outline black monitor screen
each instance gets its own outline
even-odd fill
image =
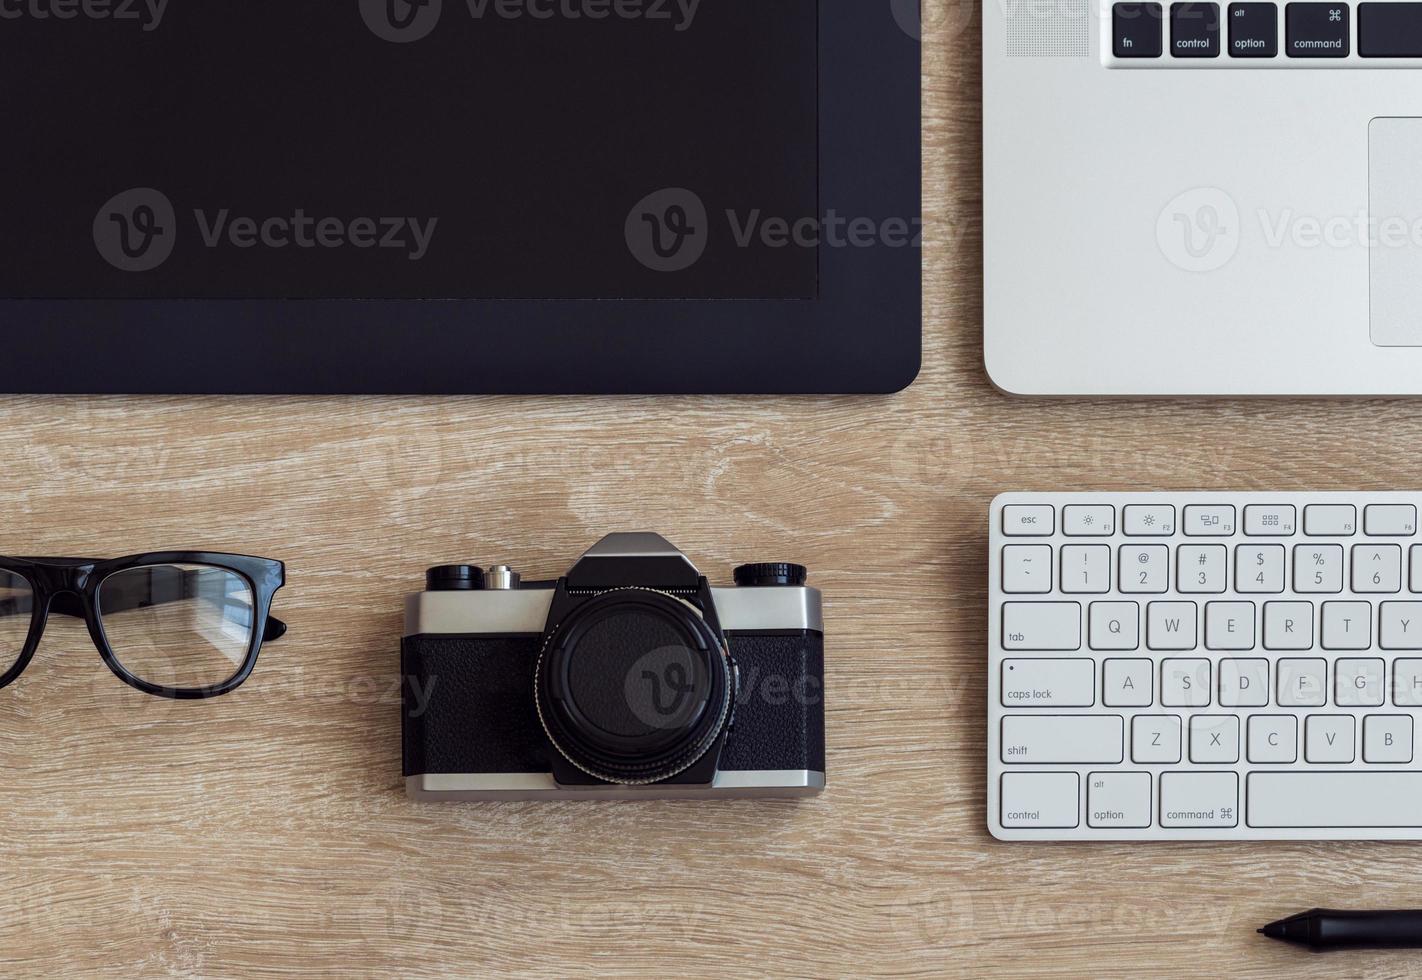
[[[807,299],[817,296],[817,249],[795,229],[817,214],[817,2],[809,0],[0,0],[0,122],[0,298]]]

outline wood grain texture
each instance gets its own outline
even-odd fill
[[[79,626],[56,621],[28,674],[0,696],[0,970],[9,975],[210,976],[305,974],[443,976],[945,975],[1401,975],[1420,971],[1413,955],[1309,956],[1256,938],[1256,925],[1308,905],[1417,906],[1420,845],[1339,844],[1030,846],[995,843],[984,830],[985,514],[990,497],[1005,489],[1417,488],[1422,424],[1414,403],[1395,401],[1021,401],[996,393],[981,369],[979,68],[974,7],[938,2],[925,51],[926,339],[924,374],[908,392],[891,398],[462,399],[0,398],[0,552],[114,555],[171,546],[243,551],[287,559],[291,578],[276,607],[292,626],[240,692],[209,704],[173,704],[129,691],[104,669]],[[442,560],[512,561],[529,573],[554,575],[605,531],[658,528],[722,583],[736,561],[783,557],[806,562],[828,600],[829,793],[808,803],[414,805],[400,785],[397,662],[402,595],[419,588],[425,565]]]

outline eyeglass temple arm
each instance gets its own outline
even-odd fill
[[[126,611],[196,597],[216,602],[217,597],[189,588],[202,573],[154,566],[150,571],[150,582],[146,589],[115,589],[109,586],[105,591],[106,612]],[[84,619],[83,603],[79,596],[69,593],[62,593],[54,597],[50,607],[52,614]],[[289,630],[286,623],[269,614],[263,635],[263,643],[280,639]],[[6,603],[0,602],[0,614],[5,611]]]

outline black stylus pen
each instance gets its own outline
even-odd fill
[[[1317,950],[1340,948],[1422,948],[1422,910],[1380,911],[1344,911],[1316,908],[1268,924],[1257,932],[1269,937],[1307,946]]]

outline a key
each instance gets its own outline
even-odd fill
[[[1069,829],[1079,826],[1079,775],[1071,772],[1050,772],[1046,773],[1004,773],[1001,780],[1001,823],[1004,828],[1021,829],[1047,828],[1052,829]]]
[[[1247,785],[1247,825],[1258,828],[1323,828],[1422,827],[1422,772],[1292,771],[1288,772],[1258,772],[1249,774]]]
[[[1321,706],[1326,703],[1328,687],[1327,680],[1327,661],[1321,658],[1284,658],[1277,662],[1278,687],[1276,696],[1279,705],[1286,707],[1300,707]]]
[[[1002,549],[1002,592],[1012,594],[1049,593],[1052,587],[1052,549],[1050,545],[1009,545]]]
[[[1169,548],[1164,545],[1122,545],[1118,551],[1119,590],[1124,593],[1162,593],[1167,591],[1169,574]]]
[[[1369,715],[1364,720],[1364,762],[1368,764],[1407,764],[1413,761],[1413,718],[1408,715]]]
[[[1089,826],[1096,828],[1147,828],[1151,822],[1151,775],[1146,772],[1113,772],[1092,772],[1087,776],[1088,788],[1087,818]]]
[[[1132,760],[1138,764],[1159,763],[1171,764],[1181,762],[1181,718],[1177,715],[1136,715],[1132,720]]]
[[[1170,9],[1170,48],[1172,56],[1178,58],[1211,58],[1219,56],[1221,48],[1221,25],[1219,4],[1212,2],[1174,2]]]
[[[1115,533],[1115,511],[1113,505],[1068,505],[1063,508],[1062,519],[1063,533],[1068,536],[1109,536]]]
[[[1334,662],[1335,684],[1334,703],[1341,707],[1374,707],[1383,705],[1385,701],[1386,667],[1384,661],[1378,658],[1343,658]]]
[[[1232,772],[1167,772],[1160,776],[1160,823],[1163,828],[1231,828],[1238,825],[1238,775]]]
[[[1313,648],[1313,603],[1305,601],[1278,601],[1264,603],[1263,626],[1263,643],[1266,650],[1307,650]]]
[[[1262,658],[1222,658],[1219,663],[1220,683],[1219,703],[1225,707],[1258,707],[1267,705],[1269,701],[1269,661]]]
[[[1022,764],[1120,764],[1123,760],[1123,743],[1124,721],[1117,715],[1043,715],[1005,715],[1002,720],[1001,754],[1003,763]]]
[[[1144,707],[1153,704],[1153,681],[1154,661],[1147,659],[1107,659],[1103,666],[1103,704],[1110,707]],[[1422,696],[1422,686],[1418,693]]]
[[[1001,698],[1004,707],[1089,707],[1095,703],[1095,661],[1085,658],[1062,659],[1046,658],[1013,658],[1002,661]]]
[[[1205,615],[1206,627],[1206,649],[1234,651],[1254,649],[1255,643],[1255,603],[1240,601],[1207,602]]]
[[[1188,536],[1229,536],[1235,533],[1235,509],[1233,505],[1189,505],[1184,508],[1183,533]]]
[[[1136,650],[1139,645],[1139,605],[1134,602],[1091,602],[1089,610],[1089,643],[1091,648],[1097,650]]]
[[[1076,602],[1005,602],[1002,609],[1003,621],[1003,647],[1007,650],[1068,651],[1081,649],[1081,605]]]
[[[1311,544],[1294,546],[1294,590],[1300,593],[1326,593],[1335,594],[1341,592],[1343,587],[1343,550],[1340,544]]]
[[[1401,590],[1401,547],[1394,544],[1367,544],[1352,546],[1352,575],[1353,591],[1361,593],[1395,593]]]
[[[1060,588],[1063,593],[1072,594],[1101,593],[1109,592],[1111,587],[1110,566],[1110,545],[1063,545],[1060,550]]]
[[[1233,764],[1238,762],[1240,725],[1238,715],[1193,715],[1190,719],[1190,761],[1195,764]]]
[[[1351,764],[1355,757],[1354,734],[1354,718],[1350,715],[1309,715],[1305,723],[1305,761],[1311,764]]]
[[[1244,534],[1251,536],[1293,536],[1296,528],[1296,508],[1292,505],[1249,505],[1244,508]],[[1254,3],[1246,6],[1256,6]]]
[[[1209,660],[1196,658],[1171,658],[1161,661],[1161,704],[1167,707],[1199,707],[1209,705],[1211,698],[1211,664]]]
[[[1169,536],[1175,534],[1175,507],[1171,505],[1152,505],[1128,505],[1123,508],[1123,520],[1124,534],[1132,536]]]
[[[1051,536],[1055,530],[1054,507],[1050,505],[1009,505],[1002,508],[1003,534],[1010,536]]]
[[[1251,763],[1266,764],[1293,764],[1297,758],[1297,718],[1292,715],[1254,715],[1248,719],[1248,758]]]
[[[1351,50],[1350,29],[1350,6],[1346,3],[1290,2],[1286,5],[1286,54],[1292,58],[1347,58]]]
[[[1422,545],[1412,545],[1409,549],[1409,591],[1416,593],[1422,592]]]
[[[1364,532],[1369,535],[1378,536],[1410,536],[1416,533],[1417,523],[1416,506],[1409,504],[1388,504],[1386,505],[1367,505],[1364,510]]]
[[[1241,545],[1236,547],[1235,578],[1235,589],[1241,593],[1278,593],[1283,591],[1285,572],[1285,550],[1283,545],[1273,544]]]
[[[1335,601],[1322,603],[1322,647],[1328,650],[1367,650],[1371,644],[1371,603],[1364,601]]]
[[[1159,3],[1115,3],[1112,9],[1112,50],[1116,58],[1159,58],[1163,53],[1163,6]]]
[[[1223,593],[1227,587],[1227,548],[1223,545],[1182,545],[1177,548],[1177,590],[1183,593]]]
[[[1198,612],[1195,602],[1172,601],[1149,602],[1147,609],[1147,645],[1149,649],[1178,651],[1195,649],[1197,645],[1197,626]]]
[[[1309,505],[1304,508],[1304,524],[1305,534],[1313,536],[1352,536],[1356,529],[1356,506],[1349,504],[1330,504],[1328,505]]]

